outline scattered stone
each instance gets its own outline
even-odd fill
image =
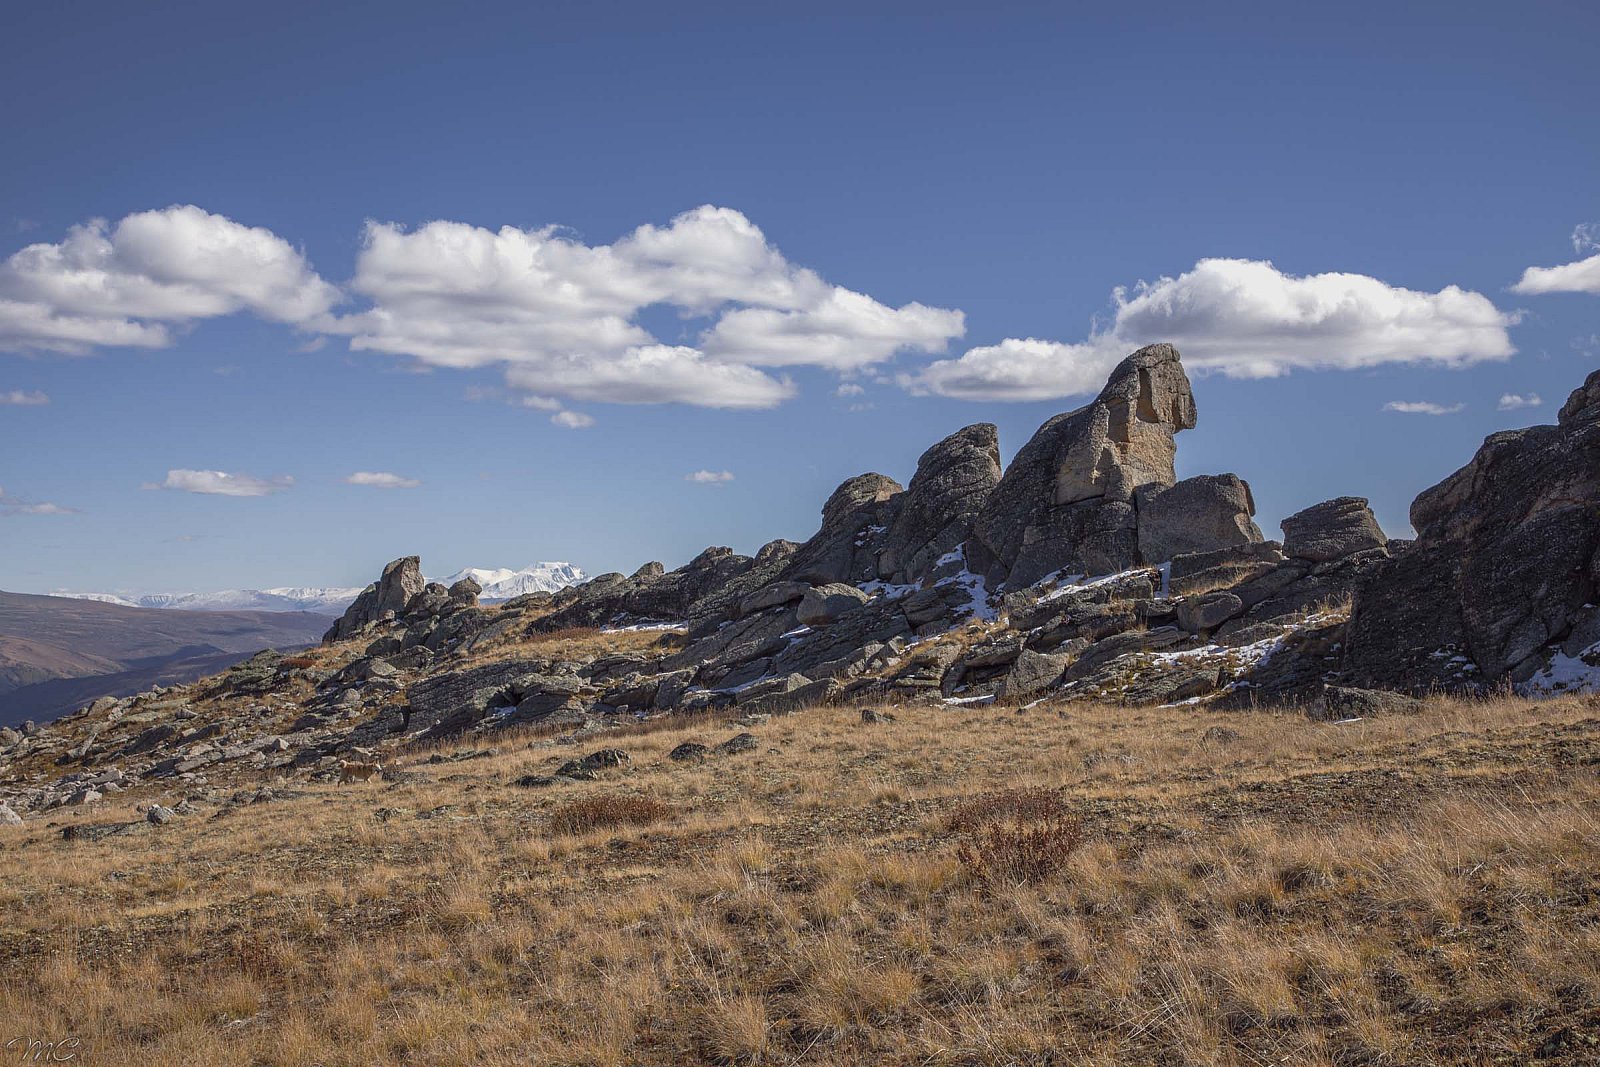
[[[1226,726],[1211,726],[1204,731],[1201,737],[1202,743],[1224,745],[1232,744],[1242,739],[1242,734],[1238,731]]]
[[[703,762],[708,756],[710,751],[705,745],[694,742],[684,742],[673,749],[669,754],[669,759],[680,762]]]
[[[147,822],[157,825],[164,825],[177,816],[173,809],[159,804],[152,804],[146,813]]]
[[[0,825],[11,825],[16,826],[23,825],[24,821],[21,816],[8,805],[0,804]]]
[[[871,708],[863,708],[860,712],[860,719],[863,724],[880,724],[893,722],[897,719],[890,713]]]
[[[715,751],[722,755],[731,755],[751,751],[757,748],[759,743],[757,738],[752,734],[745,732],[734,736],[717,745]]]
[[[1323,689],[1320,701],[1310,709],[1311,717],[1321,721],[1333,721],[1387,714],[1412,714],[1422,710],[1422,701],[1402,694],[1388,691],[1327,685]]]

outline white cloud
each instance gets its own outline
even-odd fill
[[[1433,294],[1397,287],[1368,276],[1340,272],[1295,277],[1264,261],[1206,258],[1184,274],[1113,291],[1114,319],[1077,345],[1037,339],[1011,339],[971,349],[959,359],[939,361],[900,380],[910,390],[975,399],[1036,400],[1092,392],[1102,384],[1106,371],[1130,351],[1159,340],[1176,344],[1190,369],[1248,378],[1273,377],[1298,369],[1356,369],[1388,363],[1428,362],[1452,367],[1507,358],[1514,353],[1507,330],[1519,317],[1499,311],[1486,297],[1451,285]]]
[[[612,357],[559,357],[542,364],[513,366],[505,372],[508,386],[528,390],[538,395],[556,394],[580,401],[624,403],[682,403],[708,407],[758,409],[769,408],[795,395],[796,389],[788,379],[775,379],[752,367],[712,361],[696,349],[678,346],[652,345],[628,349]]]
[[[735,476],[731,471],[714,471],[702,469],[693,472],[685,476],[685,480],[693,483],[717,486],[724,485],[733,481]]]
[[[593,417],[583,413],[567,410],[562,410],[551,416],[550,422],[557,426],[570,429],[580,429],[587,428],[593,425],[595,421]]]
[[[418,487],[423,483],[419,480],[388,472],[377,472],[357,471],[346,477],[344,481],[348,484],[382,489],[406,489]]]
[[[1008,338],[996,344],[971,348],[960,359],[937,361],[915,373],[901,376],[900,383],[918,395],[928,393],[970,400],[1027,401],[1094,392],[1104,384],[1108,370],[1127,353],[1121,343],[1097,340],[1082,344],[1067,344],[1033,338],[1020,339]]]
[[[1600,253],[1571,263],[1552,267],[1530,267],[1525,270],[1520,280],[1510,288],[1512,292],[1527,295],[1537,295],[1563,292],[1600,294]]]
[[[1509,411],[1541,406],[1542,398],[1537,393],[1530,393],[1525,395],[1513,394],[1505,394],[1500,397],[1497,407],[1501,411]]]
[[[1550,267],[1530,267],[1525,270],[1520,280],[1510,288],[1512,292],[1528,295],[1536,295],[1563,292],[1600,294],[1600,223],[1582,223],[1575,227],[1571,235],[1571,243],[1575,255],[1582,256],[1586,253],[1595,253],[1571,263]]]
[[[898,309],[822,280],[815,272],[790,264],[753,223],[736,210],[706,206],[678,215],[666,226],[644,225],[610,245],[588,245],[553,228],[492,230],[440,220],[409,232],[393,224],[369,223],[352,288],[372,301],[371,309],[341,318],[328,328],[351,336],[351,348],[412,357],[435,367],[505,366],[509,386],[544,397],[628,403],[675,402],[715,407],[770,408],[795,394],[793,385],[759,367],[803,365],[848,369],[886,361],[900,352],[939,352],[964,329],[961,313],[909,303]],[[637,320],[650,307],[673,307],[686,320],[713,319],[694,344],[664,344]]]
[[[173,326],[245,310],[272,321],[304,325],[326,314],[337,300],[339,291],[314,273],[300,252],[266,229],[248,227],[188,204],[128,215],[114,226],[99,218],[73,228],[62,242],[27,245],[0,264],[0,349],[81,354],[96,346],[162,347],[171,343]]]
[[[863,395],[866,391],[861,385],[847,382],[839,385],[835,391],[835,396],[843,398]]]
[[[289,488],[294,484],[294,479],[286,474],[265,480],[247,474],[208,470],[173,469],[168,471],[165,480],[160,483],[147,483],[143,488],[176,490],[199,494],[241,497],[260,497]]]
[[[0,392],[0,406],[41,406],[49,404],[49,396],[43,392],[35,390],[31,391],[13,390],[5,392]]]
[[[1397,413],[1439,416],[1458,413],[1466,408],[1464,404],[1444,405],[1429,401],[1391,401],[1384,405],[1383,410]]]
[[[27,515],[54,516],[78,514],[78,509],[47,502],[34,501],[16,497],[8,493],[0,486],[0,517],[6,517]]]

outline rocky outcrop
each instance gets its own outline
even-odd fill
[[[1281,524],[1284,532],[1284,554],[1290,557],[1320,563],[1342,558],[1365,550],[1384,547],[1388,540],[1375,519],[1367,499],[1358,497],[1340,497],[1314,505],[1284,519]]]
[[[554,610],[539,621],[539,629],[552,630],[566,628],[665,622],[678,623],[688,618],[694,606],[752,568],[754,561],[725,547],[710,547],[685,565],[672,571],[664,571],[659,564],[647,565],[628,578],[618,574],[604,575],[590,582],[561,591],[553,601]]]
[[[896,515],[903,490],[899,483],[881,474],[869,473],[849,479],[839,486],[824,505],[822,525],[816,534],[796,550],[783,575],[785,579],[818,585],[840,582],[857,583],[878,579],[878,555],[885,542],[884,537]]]
[[[1256,508],[1248,484],[1234,474],[1194,476],[1167,487],[1155,482],[1141,486],[1135,493],[1139,553],[1145,562],[1160,563],[1186,553],[1207,552],[1260,542],[1263,535],[1253,520]]]
[[[405,611],[412,598],[421,593],[427,584],[421,574],[419,556],[407,556],[391,562],[384,568],[380,580],[364,590],[323,638],[325,644],[345,639],[374,624],[394,619]]]
[[[1174,482],[1175,434],[1196,424],[1193,394],[1175,348],[1162,344],[1141,349],[1121,362],[1094,403],[1049,420],[1020,451],[989,495],[967,550],[973,569],[984,575],[992,588],[1025,586],[1057,571],[1092,574],[1116,572],[1140,562],[1135,491],[1144,486],[1170,487]]]
[[[920,457],[915,474],[898,502],[897,513],[885,534],[878,556],[878,576],[896,584],[914,583],[930,575],[938,561],[959,550],[971,533],[973,523],[982,512],[991,491],[1001,479],[998,433],[996,426],[986,423],[965,427],[934,445]]]
[[[1600,586],[1600,372],[1595,372],[1562,406],[1558,423],[1490,435],[1470,463],[1417,497],[1410,510],[1417,541],[1359,585],[1351,627],[1346,669],[1356,684],[1401,684],[1414,688],[1525,680],[1542,669],[1561,643],[1590,619]]]

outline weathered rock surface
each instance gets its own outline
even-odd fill
[[[1583,621],[1600,588],[1600,372],[1595,372],[1569,397],[1556,424],[1491,434],[1469,464],[1415,498],[1410,515],[1419,537],[1411,547],[1359,584],[1350,630],[1346,669],[1355,684],[1422,688],[1432,685],[1492,684],[1508,676],[1518,681],[1540,667],[1551,645],[1564,640]],[[1471,661],[1464,678],[1459,656]]]
[[[881,474],[869,473],[849,479],[839,486],[824,505],[822,525],[816,534],[796,550],[783,575],[785,579],[813,585],[866,582],[878,578],[878,555],[884,543],[884,537],[897,512],[903,488],[896,481]]]
[[[1311,506],[1285,519],[1281,523],[1284,533],[1284,552],[1287,557],[1320,562],[1332,561],[1365,550],[1384,547],[1387,539],[1377,522],[1366,499],[1358,497],[1340,497]]]
[[[1140,486],[1174,484],[1174,434],[1195,425],[1195,405],[1188,380],[1172,345],[1152,345],[1124,359],[1093,403],[1049,420],[1017,454],[992,492],[975,524],[968,557],[993,587],[1017,588],[1055,572],[1112,573],[1140,562],[1134,494]]]
[[[898,502],[897,513],[886,532],[878,556],[878,576],[901,585],[926,578],[940,559],[957,551],[970,536],[973,521],[980,515],[989,495],[1001,478],[998,433],[996,426],[986,423],[965,427],[934,445],[920,457],[915,473]]]
[[[1139,553],[1146,562],[1160,563],[1186,553],[1209,552],[1263,541],[1261,531],[1254,522],[1255,506],[1248,484],[1234,474],[1196,476],[1167,487],[1156,481],[1139,487],[1136,493]]]
[[[841,583],[832,584],[806,589],[796,610],[799,622],[804,625],[816,627],[829,625],[845,614],[859,607],[869,599],[868,595],[855,586]]]
[[[380,580],[363,591],[324,637],[324,644],[345,639],[372,624],[392,619],[403,613],[411,599],[423,591],[426,583],[421,574],[419,556],[408,556],[393,561],[385,567]]]

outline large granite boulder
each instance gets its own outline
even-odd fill
[[[1159,564],[1185,553],[1208,552],[1263,541],[1262,533],[1251,517],[1255,514],[1255,504],[1247,482],[1232,474],[1194,476],[1167,487],[1155,482],[1140,486],[1135,495],[1137,509],[1138,549],[1144,561]]]
[[[1557,424],[1491,434],[1470,463],[1415,499],[1410,517],[1419,534],[1414,544],[1360,583],[1346,649],[1346,667],[1353,684],[1383,688],[1496,682],[1508,676],[1519,681],[1541,666],[1551,646],[1568,638],[1589,617],[1586,608],[1600,596],[1600,374],[1597,370],[1564,404]]]
[[[1337,498],[1314,505],[1284,519],[1281,524],[1284,534],[1284,552],[1287,557],[1323,562],[1342,558],[1361,551],[1384,547],[1388,540],[1375,519],[1367,499],[1347,496]]]
[[[829,625],[845,614],[859,607],[870,598],[857,587],[839,583],[806,589],[796,609],[798,619],[803,625],[814,627]]]
[[[878,573],[883,579],[906,585],[926,577],[940,559],[951,555],[968,539],[971,527],[1001,475],[997,427],[986,423],[969,426],[947,437],[924,452],[903,496],[899,500],[897,513],[885,535],[878,559]]]
[[[483,593],[482,585],[470,576],[467,576],[452,584],[448,589],[448,598],[450,607],[478,607],[478,597]]]
[[[385,567],[378,582],[368,586],[349,607],[344,614],[324,636],[323,643],[328,644],[347,638],[375,623],[391,620],[403,613],[413,597],[421,593],[427,584],[420,572],[420,560],[418,556],[407,556],[393,561]]]
[[[878,553],[884,542],[884,535],[895,518],[903,488],[893,479],[877,473],[869,473],[849,479],[838,487],[824,505],[822,525],[818,532],[794,553],[783,573],[784,579],[819,585],[840,582],[853,584],[876,579],[878,575]]]
[[[1142,486],[1174,484],[1174,434],[1195,425],[1194,397],[1175,348],[1162,344],[1141,349],[1121,362],[1094,403],[1050,419],[1018,453],[988,497],[967,547],[970,566],[985,576],[991,588],[1026,586],[1054,572],[1106,573],[1125,569],[1140,562],[1134,493]]]

